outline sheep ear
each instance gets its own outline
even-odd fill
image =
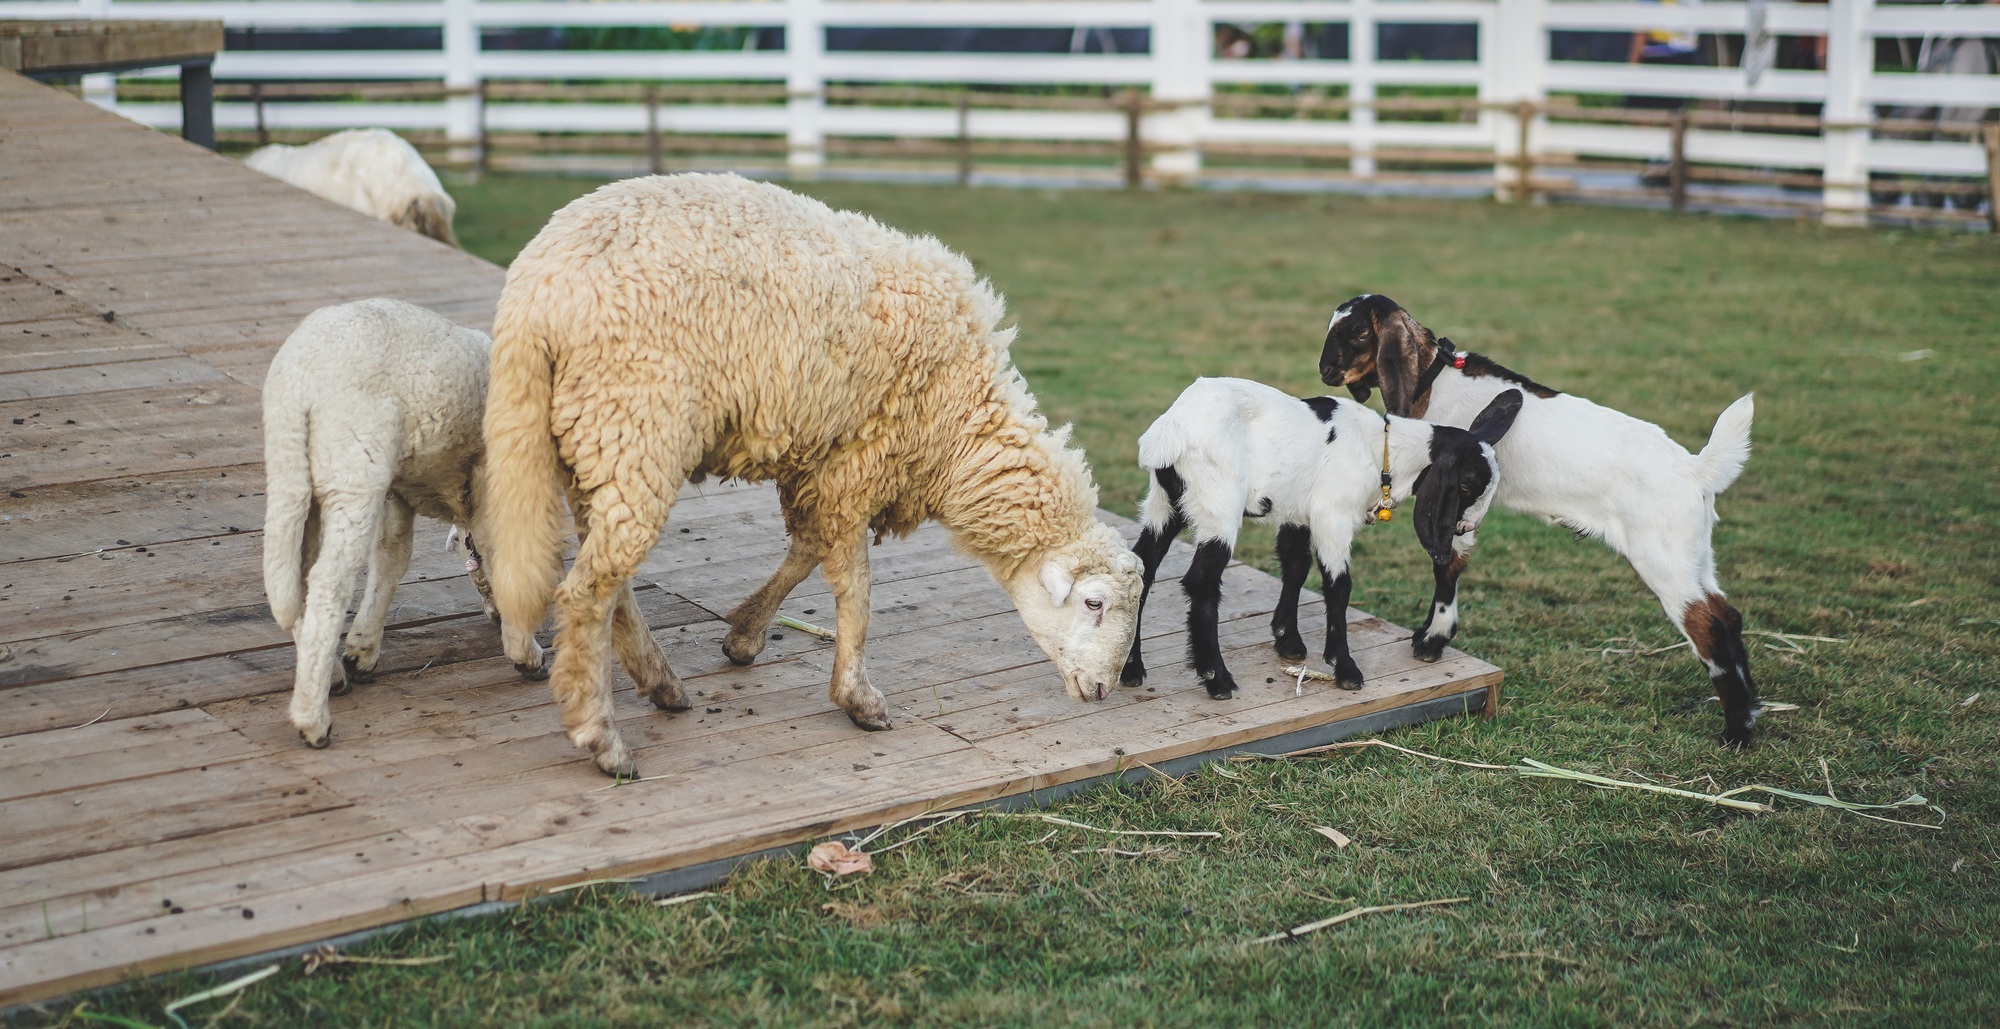
[[[1377,382],[1382,392],[1385,409],[1389,414],[1410,418],[1416,400],[1417,384],[1434,343],[1431,334],[1399,306],[1394,306],[1386,315],[1378,317],[1371,311],[1376,341]]]
[[[1044,564],[1040,571],[1040,581],[1048,592],[1054,605],[1063,606],[1072,589],[1074,580],[1070,572],[1060,561],[1052,559]]]
[[[1469,430],[1476,440],[1489,445],[1495,445],[1510,429],[1523,405],[1524,399],[1520,390],[1510,389],[1496,396],[1471,423]]]

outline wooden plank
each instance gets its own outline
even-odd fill
[[[76,729],[0,740],[0,802],[61,791],[73,795],[78,788],[143,778],[176,771],[190,765],[213,766],[262,756],[265,749],[198,708],[133,719],[102,722]],[[102,725],[106,730],[91,734]]]
[[[0,327],[0,373],[33,371],[156,358],[180,356],[181,350],[154,337],[106,322],[98,316],[80,316],[53,320],[22,323]]]
[[[150,549],[163,542],[230,535],[259,528],[264,514],[261,465],[248,465],[73,484],[57,484],[13,491],[0,518],[0,564],[90,552],[103,548],[145,546]],[[0,583],[12,581],[4,570],[0,570]]]
[[[138,389],[192,388],[228,381],[227,377],[209,365],[185,356],[174,355],[46,369],[0,372],[0,402],[48,399],[82,394]],[[149,345],[154,342],[138,337]]]
[[[225,380],[207,384],[61,396],[38,400],[0,402],[0,489],[23,490],[35,486],[251,463],[261,460],[260,402],[256,389]]]

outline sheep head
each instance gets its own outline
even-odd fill
[[[1141,563],[1115,531],[1093,520],[1080,538],[1023,562],[1005,585],[1031,635],[1057,667],[1072,698],[1085,702],[1104,699],[1118,678],[1137,630],[1141,585]]]

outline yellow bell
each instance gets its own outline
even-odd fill
[[[1379,522],[1388,522],[1392,519],[1393,513],[1391,509],[1383,507],[1377,509],[1376,516]]]

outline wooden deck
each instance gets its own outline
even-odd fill
[[[999,589],[930,528],[875,550],[871,672],[898,722],[892,733],[860,733],[825,698],[831,646],[782,629],[759,664],[738,670],[722,658],[718,616],[773,569],[785,542],[771,491],[756,487],[691,489],[644,571],[643,607],[698,704],[678,717],[655,712],[620,679],[618,713],[647,781],[613,789],[564,739],[546,686],[515,677],[438,527],[427,524],[389,624],[380,679],[334,702],[335,745],[305,749],[284,718],[293,653],[261,601],[262,485],[257,387],[274,347],[310,309],[370,295],[394,295],[484,328],[503,274],[483,261],[311,198],[225,159],[0,72],[0,828],[0,1006],[294,944],[587,879],[683,869],[930,809],[1007,797],[1357,718],[1481,706],[1499,670],[1454,651],[1436,665],[1414,665],[1401,629],[1351,611],[1356,655],[1371,684],[1359,693],[1260,682],[1277,673],[1265,626],[1276,583],[1241,566],[1230,570],[1224,633],[1245,692],[1232,702],[1211,702],[1178,663],[1177,592],[1169,586],[1146,623],[1155,683],[1088,707],[1069,700]],[[831,622],[826,585],[814,577],[783,608],[795,617]]]

